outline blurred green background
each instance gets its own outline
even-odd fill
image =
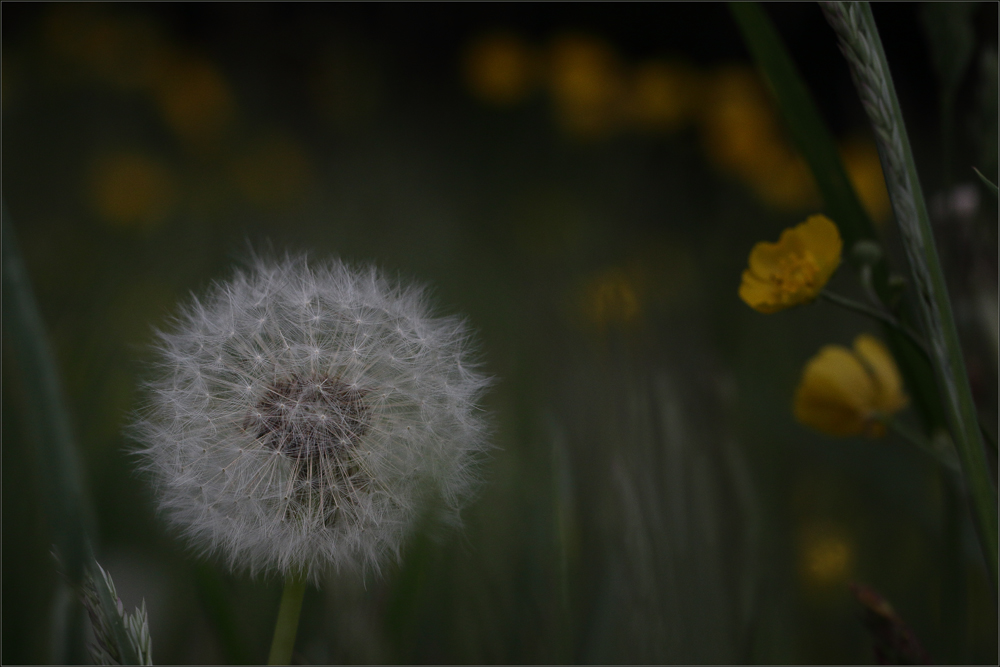
[[[430,286],[440,313],[464,313],[479,334],[486,370],[498,380],[488,397],[497,447],[461,532],[423,525],[383,578],[332,577],[307,592],[295,658],[303,663],[364,662],[446,663],[667,662],[871,663],[872,642],[847,584],[864,582],[889,600],[936,662],[997,662],[997,611],[965,503],[950,496],[940,468],[900,439],[832,439],[793,422],[790,400],[803,365],[821,346],[880,331],[873,323],[824,303],[764,317],[738,300],[737,288],[750,248],[822,208],[807,168],[794,151],[724,4],[3,4],[2,31],[3,189],[64,384],[99,528],[98,559],[111,573],[128,610],[146,599],[157,663],[261,662],[267,652],[281,581],[231,575],[214,561],[194,558],[165,528],[121,431],[140,402],[152,335],[189,295],[228,275],[252,248],[289,249],[374,264]],[[948,151],[944,147],[935,63],[918,4],[874,5],[932,213],[977,403],[994,434],[997,417],[997,202],[976,179],[970,164],[997,180],[997,5],[947,5],[971,56],[956,92]],[[34,455],[17,357],[5,340],[3,350],[3,663],[48,661],[57,576],[39,490],[47,463]],[[834,36],[815,5],[767,5],[837,139],[845,165],[900,271],[903,267],[874,145]],[[847,263],[832,281],[839,292],[861,295]]]

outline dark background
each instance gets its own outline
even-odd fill
[[[383,579],[330,579],[307,593],[296,659],[306,662],[788,662],[825,663],[872,662],[871,642],[847,583],[866,582],[889,600],[937,662],[996,662],[996,610],[965,506],[948,495],[946,479],[930,460],[898,439],[832,439],[793,422],[789,403],[803,365],[824,344],[849,342],[875,324],[822,304],[764,317],[735,296],[750,247],[815,212],[816,206],[773,206],[706,152],[699,120],[661,133],[625,126],[582,137],[563,127],[543,82],[507,107],[476,97],[463,71],[471,44],[501,29],[541,55],[562,35],[582,35],[610,51],[622,72],[658,58],[684,62],[708,82],[723,66],[751,64],[727,5],[710,3],[270,3],[44,4],[4,2],[3,19],[3,189],[60,369],[100,530],[98,553],[128,609],[147,600],[156,662],[261,662],[266,653],[281,582],[229,573],[215,560],[195,558],[164,526],[121,433],[141,399],[152,334],[187,296],[228,275],[252,247],[340,256],[429,284],[440,311],[464,313],[480,336],[486,369],[499,380],[486,402],[496,421],[497,451],[462,532],[421,527]],[[997,44],[997,4],[984,2],[974,10],[975,52],[958,91],[951,177],[943,171],[938,90],[916,3],[873,5],[931,209],[956,184],[977,193],[972,213],[939,213],[935,221],[977,401],[988,424],[997,422],[997,347],[985,324],[996,295],[996,205],[966,166],[975,163],[996,181],[996,92],[983,59]],[[5,341],[3,381],[3,663],[46,662],[57,581],[38,482],[47,468],[34,454],[18,360]],[[845,63],[816,4],[766,5],[837,139],[870,135]],[[189,64],[177,77],[153,85],[130,67],[145,57]],[[225,96],[220,119],[184,116],[184,93]],[[134,181],[107,179],[125,164],[154,192],[138,212],[122,212]],[[593,306],[610,289],[634,295],[638,315]],[[903,269],[891,221],[879,228],[899,271]],[[842,293],[861,293],[846,267],[833,280]],[[677,429],[651,435],[646,420],[660,413]],[[656,478],[643,456],[667,456],[669,473]]]

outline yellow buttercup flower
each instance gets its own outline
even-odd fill
[[[794,414],[798,421],[819,431],[836,436],[865,435],[872,437],[882,437],[886,428],[880,419],[900,411],[909,401],[903,391],[900,373],[890,353],[880,341],[870,335],[862,334],[855,339],[853,351],[838,345],[825,346],[807,364],[794,397]]]
[[[773,313],[789,307],[809,302],[816,298],[840,263],[843,244],[837,226],[824,215],[813,215],[802,223],[783,232],[777,243],[762,242],[755,245],[749,256],[749,266],[743,273],[739,293],[741,299],[757,311],[764,313]]]

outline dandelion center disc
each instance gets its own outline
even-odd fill
[[[245,426],[260,442],[290,458],[317,461],[337,458],[338,454],[355,446],[368,432],[370,425],[370,411],[363,401],[363,392],[350,386],[338,379],[326,377],[294,377],[277,381],[267,389],[247,418]]]

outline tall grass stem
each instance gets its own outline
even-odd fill
[[[874,130],[892,204],[909,264],[916,298],[939,390],[945,405],[949,426],[961,460],[963,476],[969,489],[984,559],[996,595],[998,579],[997,495],[990,474],[950,302],[917,172],[896,93],[870,5],[866,3],[842,2],[821,2],[821,7],[836,33],[864,107]]]

